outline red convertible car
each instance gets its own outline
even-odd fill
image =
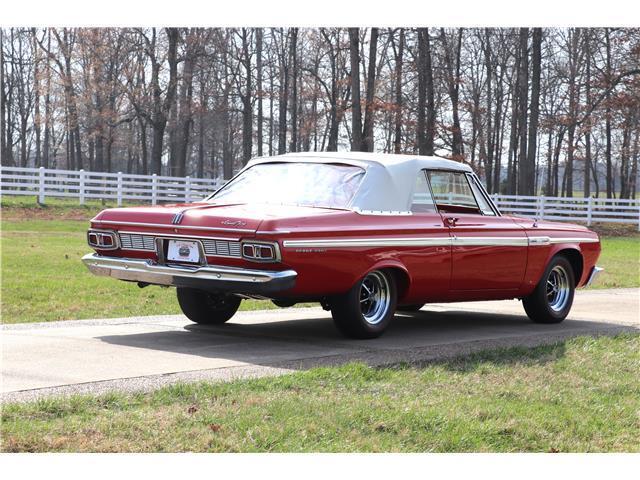
[[[601,251],[598,235],[581,226],[501,215],[472,169],[464,164],[435,157],[357,153],[298,153],[255,159],[213,195],[198,203],[160,206],[107,209],[93,218],[86,238],[95,252],[82,258],[92,273],[146,285],[175,286],[182,311],[192,321],[204,324],[221,324],[232,318],[243,298],[269,299],[282,308],[314,300],[330,311],[340,332],[353,338],[372,338],[380,335],[392,321],[395,311],[416,311],[426,303],[522,298],[525,311],[534,322],[561,323],[572,306],[575,288],[589,285],[601,269],[595,265]]]

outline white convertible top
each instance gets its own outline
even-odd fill
[[[296,163],[326,163],[351,165],[359,167],[365,170],[365,176],[349,207],[357,211],[368,212],[407,212],[410,208],[411,200],[418,173],[423,169],[451,170],[463,172],[473,172],[470,167],[462,163],[433,156],[386,154],[362,152],[300,152],[268,157],[260,157],[252,160],[247,164],[246,169],[258,164],[287,162]]]

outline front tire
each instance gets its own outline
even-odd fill
[[[377,270],[369,273],[355,284],[347,294],[333,300],[331,310],[335,325],[342,334],[348,337],[358,339],[369,339],[378,337],[385,331],[395,313],[397,298],[397,290],[393,275],[387,271]]]
[[[551,260],[534,291],[528,296],[523,299],[523,306],[530,319],[536,323],[551,324],[562,322],[568,314],[573,302],[575,290],[575,279],[573,269],[566,257],[560,255],[555,257]]]
[[[177,296],[179,304],[185,316],[194,322],[200,324],[222,324],[231,319],[238,309],[241,302],[241,298],[235,296],[209,292],[191,288],[177,287]]]

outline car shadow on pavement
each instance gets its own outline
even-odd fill
[[[344,338],[336,331],[330,316],[307,319],[275,321],[260,323],[242,321],[235,323],[231,321],[224,325],[210,326],[188,323],[182,328],[171,327],[146,333],[100,336],[98,340],[117,345],[215,359],[229,360],[246,364],[265,366],[277,366],[286,363],[288,368],[308,368],[315,365],[332,364],[326,359],[333,358],[337,364],[385,355],[390,363],[413,362],[418,358],[439,358],[449,358],[484,349],[508,346],[528,346],[559,341],[569,336],[588,335],[600,332],[613,333],[614,327],[610,324],[591,321],[570,320],[554,325],[533,324],[525,315],[499,314],[463,311],[434,312],[427,309],[418,312],[397,314],[387,332],[381,338],[370,340],[352,340]],[[468,368],[468,363],[450,362],[449,368]],[[507,362],[511,356],[495,356],[495,361]],[[559,349],[548,360],[562,355]],[[537,355],[538,361],[546,361],[544,355]],[[513,359],[522,358],[522,355],[514,355]]]

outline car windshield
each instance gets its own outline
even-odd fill
[[[208,201],[215,204],[243,204],[254,203],[311,206],[334,208],[347,208],[361,183],[365,172],[362,168],[340,164],[279,162],[259,164],[250,167],[210,197]]]

